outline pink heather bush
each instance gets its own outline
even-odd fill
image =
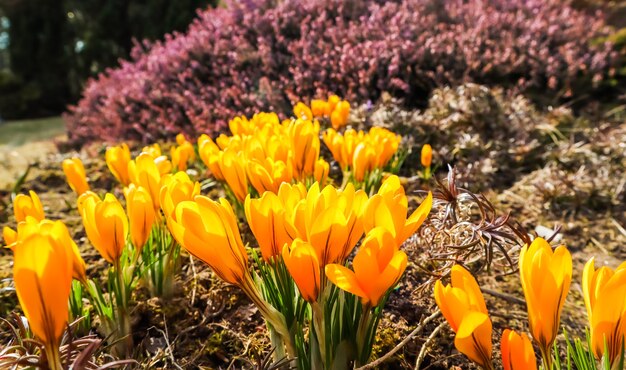
[[[400,0],[396,1],[342,0],[249,0],[230,4],[228,8],[202,11],[185,34],[167,35],[163,42],[137,44],[130,60],[88,82],[80,102],[66,116],[70,140],[77,145],[92,140],[136,139],[147,142],[170,137],[182,131],[192,136],[222,130],[230,118],[263,110],[287,112],[292,101],[336,93],[356,103],[377,99],[384,90],[412,106],[422,105],[433,88],[441,85],[474,82],[542,92],[554,96],[571,94],[583,89],[587,92],[609,77],[617,63],[617,56],[609,44],[594,45],[593,39],[604,34],[603,13],[588,15],[573,9],[560,0]]]

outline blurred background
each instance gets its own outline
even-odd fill
[[[215,0],[0,0],[0,121],[55,116],[60,115],[68,105],[77,101],[85,81],[110,67],[117,65],[120,58],[128,59],[134,40],[151,40],[162,39],[164,34],[176,31],[184,31],[199,10],[216,4]]]

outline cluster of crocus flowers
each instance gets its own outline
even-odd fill
[[[246,198],[245,205],[245,212],[248,223],[259,245],[263,259],[268,262],[275,261],[278,256],[282,256],[289,271],[304,297],[311,302],[315,301],[320,290],[321,278],[325,265],[332,263],[343,263],[363,234],[362,213],[368,196],[361,190],[356,190],[350,183],[343,191],[329,185],[321,189],[318,183],[314,183],[308,191],[301,183],[293,185],[284,182],[276,194],[266,193],[258,199]]]
[[[591,349],[597,358],[606,357],[612,368],[623,359],[626,333],[626,261],[613,270],[605,265],[595,270],[594,257],[586,263],[583,272],[582,285],[585,304],[587,310],[590,329]]]
[[[340,288],[361,298],[361,303],[367,307],[377,307],[385,295],[399,280],[407,267],[407,256],[405,252],[397,249],[394,237],[389,230],[379,227],[368,232],[352,262],[353,271],[339,264],[330,264],[325,267],[325,272],[329,280]]]
[[[376,305],[384,292],[396,283],[406,265],[406,255],[398,249],[406,239],[416,231],[426,218],[432,205],[431,194],[407,219],[408,201],[397,176],[390,176],[381,187],[379,193],[370,198],[361,190],[357,190],[349,183],[342,192],[331,185],[321,188],[315,183],[308,191],[301,185],[282,184],[277,194],[266,193],[259,199],[247,198],[245,204],[246,218],[259,244],[264,260],[269,261],[281,254],[290,272],[304,296],[309,300],[315,301],[324,273],[341,288],[362,297],[364,304]],[[366,238],[368,247],[359,249],[359,261],[377,261],[377,271],[372,270],[373,265],[359,262],[354,264],[354,272],[342,266],[365,231],[369,232]],[[346,276],[350,277],[350,286],[341,282]],[[381,284],[376,288],[367,285],[368,280],[371,284]],[[377,291],[365,297],[365,292]],[[381,291],[382,285],[387,287]]]
[[[294,109],[294,112],[298,118],[301,114],[309,114],[309,117],[329,117],[332,126],[336,131],[347,124],[350,111],[350,106],[349,102],[340,99],[340,97],[336,95],[330,95],[326,101],[321,99],[315,99],[311,101],[311,106],[310,110],[302,103],[298,103]]]
[[[324,314],[323,308],[329,294],[341,294],[348,299],[362,304],[361,315],[352,323],[360,338],[366,337],[371,341],[376,330],[367,329],[378,323],[373,308],[381,305],[389,291],[399,281],[407,265],[407,255],[399,249],[404,240],[417,230],[430,210],[433,196],[428,196],[413,214],[407,215],[408,201],[397,176],[389,176],[379,193],[371,198],[349,182],[343,190],[330,185],[322,187],[316,182],[307,190],[304,184],[283,182],[276,192],[265,192],[258,199],[247,195],[244,204],[245,216],[259,246],[261,258],[254,258],[261,271],[261,282],[255,282],[251,275],[247,252],[240,237],[235,214],[227,200],[214,201],[199,194],[165,210],[167,221],[176,240],[189,252],[209,265],[220,278],[241,288],[259,308],[274,330],[281,334],[290,356],[294,355],[293,347],[304,339],[294,340],[295,325],[302,325],[304,319],[300,315],[311,315],[315,333],[310,341],[317,341],[324,354],[319,361],[332,363],[332,341],[326,341],[324,333],[334,330],[322,327],[324,320],[338,321],[323,316],[342,311],[339,307]],[[292,295],[296,287],[300,294],[287,302],[280,298],[281,303],[261,295],[259,291],[285,292]],[[352,269],[345,267],[353,250],[364,235],[366,221],[368,226],[367,233],[352,263]],[[366,360],[371,347],[357,349],[359,360]],[[311,305],[313,310],[291,309],[304,303],[293,305],[296,300]],[[394,220],[383,220],[374,213],[384,213]],[[343,299],[332,304],[343,305]],[[261,291],[257,284],[265,286]],[[334,283],[339,289],[331,288]]]
[[[206,135],[199,136],[198,143],[200,157],[216,179],[225,182],[238,202],[242,203],[252,188],[260,195],[267,191],[276,192],[282,183],[296,181],[324,181],[328,176],[329,164],[320,158],[319,123],[306,117],[280,122],[277,115],[269,113],[255,115],[250,121],[244,117],[238,117],[230,122],[231,136],[221,135],[214,141]]]
[[[451,270],[451,284],[444,286],[440,281],[436,281],[434,293],[436,302],[444,317],[456,334],[454,342],[458,350],[484,369],[493,369],[492,358],[492,325],[483,296],[476,281],[469,271],[459,265],[454,265]]]
[[[572,257],[565,246],[559,246],[554,251],[550,245],[545,239],[538,237],[529,245],[524,246],[520,253],[519,264],[520,278],[527,305],[530,331],[541,352],[545,367],[550,369],[552,365],[551,349],[559,330],[561,312],[570,286],[572,274]]]
[[[65,159],[62,163],[62,167],[67,179],[67,181],[72,190],[79,196],[90,189],[87,180],[85,169],[83,164],[81,160],[77,157]]]
[[[323,134],[323,141],[330,150],[335,160],[337,161],[344,172],[351,171],[355,181],[363,182],[367,175],[376,169],[382,170],[389,162],[397,151],[401,141],[401,137],[384,128],[378,127],[372,127],[367,133],[350,129],[346,130],[343,134],[338,133],[335,129],[328,129]]]

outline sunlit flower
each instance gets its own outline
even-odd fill
[[[136,186],[131,183],[126,192],[125,191],[127,212],[128,217],[131,241],[137,250],[140,252],[150,236],[155,219],[155,209],[150,195],[146,189],[140,186]]]
[[[298,102],[294,107],[293,111],[296,118],[306,119],[307,120],[311,120],[313,119],[313,115],[310,108],[305,104],[302,102]]]
[[[176,206],[175,215],[170,221],[173,236],[188,252],[208,264],[221,279],[232,284],[242,286],[249,277],[247,254],[240,236],[236,218],[229,203],[223,199],[216,202],[204,196],[196,196],[194,201],[183,201]]]
[[[192,144],[185,140],[177,146],[171,148],[171,152],[170,153],[172,161],[173,166],[179,171],[186,171],[188,163],[195,160],[195,151]]]
[[[275,161],[270,158],[261,158],[248,161],[247,170],[247,174],[250,183],[260,195],[267,191],[273,192],[277,192],[280,185],[284,182],[289,182],[293,179],[292,166],[281,161]]]
[[[330,116],[331,114],[335,109],[337,105],[341,100],[339,96],[335,95],[330,95],[327,100],[327,109],[328,109],[325,113],[326,116]]]
[[[129,223],[125,212],[122,206],[116,198],[111,194],[107,192],[104,201],[87,193],[82,201],[82,214],[83,224],[88,238],[101,255],[110,263],[116,264],[123,252],[129,229]]]
[[[294,280],[301,294],[306,301],[313,302],[317,300],[320,288],[320,267],[316,252],[310,244],[299,239],[295,239],[291,245],[284,245],[282,252],[283,260],[290,274]]]
[[[167,175],[162,178],[160,193],[160,205],[166,217],[173,217],[174,215],[176,205],[183,201],[192,201],[196,195],[200,195],[200,183],[191,181],[187,173],[180,171],[172,175]]]
[[[523,332],[520,336],[514,330],[505,329],[502,335],[501,345],[502,361],[504,370],[536,370],[537,366],[534,349],[530,340]]]
[[[69,248],[72,264],[73,277],[82,282],[86,281],[86,268],[85,263],[81,256],[77,245],[72,239],[68,229],[62,221],[53,221],[45,219],[39,221],[32,217],[28,217],[25,221],[18,224],[17,232],[15,234],[14,250],[21,247],[16,247],[24,240],[32,235],[37,234],[49,237],[55,242],[55,247]]]
[[[422,147],[421,152],[421,162],[424,167],[429,167],[431,166],[432,158],[432,147],[428,144],[426,144]]]
[[[377,306],[390,288],[394,287],[404,272],[407,264],[407,257],[405,253],[396,249],[392,236],[386,229],[379,228],[369,231],[352,262],[353,271],[339,264],[329,264],[324,268],[328,279],[340,288],[360,297],[363,304],[373,307]]]
[[[492,326],[482,294],[476,281],[472,275],[460,265],[454,265],[451,270],[451,284],[444,286],[440,281],[436,281],[434,292],[436,302],[446,320],[456,334],[454,343],[456,348],[474,362],[486,369],[493,369],[492,360]]]
[[[292,241],[298,236],[297,231],[294,226],[290,223],[286,215],[285,205],[279,196],[271,192],[265,192],[259,199],[251,199],[249,195],[245,201],[244,206],[246,217],[251,230],[259,244],[262,256],[267,261],[282,252],[284,244],[291,245]],[[292,190],[283,187],[283,192]]]
[[[129,162],[128,169],[129,175],[131,182],[137,186],[141,186],[148,191],[152,200],[155,210],[158,210],[159,206],[160,193],[161,173],[157,166],[156,160],[151,155],[144,152],[139,155],[135,160]]]
[[[309,190],[305,200],[298,205],[299,211],[298,219],[294,219],[294,225],[298,230],[300,235],[306,236],[306,240],[315,248],[321,266],[331,263],[343,263],[363,234],[363,227],[361,219],[362,211],[368,196],[361,190],[356,190],[350,182],[342,192],[331,186],[327,186],[320,190],[319,184],[315,183]]]
[[[353,156],[352,161],[352,165],[353,173],[355,180],[360,182],[364,180],[366,174],[374,170],[376,166],[377,159],[379,155],[376,151],[374,147],[370,146],[363,142],[360,142],[356,147]]]
[[[221,155],[220,168],[226,182],[239,202],[243,202],[248,193],[248,179],[246,173],[246,159],[243,153],[228,148],[219,155]]]
[[[326,184],[328,177],[330,169],[330,167],[329,163],[322,158],[321,158],[316,161],[315,165],[314,174],[315,181],[316,181],[322,186]]]
[[[141,152],[149,154],[152,158],[157,158],[161,156],[162,155],[162,151],[160,146],[157,142],[153,144],[148,146],[143,147]]]
[[[385,180],[377,193],[369,199],[365,208],[363,219],[364,227],[366,232],[376,227],[383,227],[390,231],[394,236],[398,247],[409,237],[415,233],[428,216],[432,207],[432,195],[430,191],[426,198],[414,212],[407,219],[408,207],[408,200],[398,177],[393,175]]]
[[[530,245],[522,248],[519,259],[519,268],[521,281],[527,304],[530,328],[530,332],[542,351],[542,356],[545,360],[549,355],[553,343],[559,330],[560,316],[562,308],[569,290],[572,273],[572,260],[569,251],[563,245],[553,251],[547,241],[542,238],[536,238]]]
[[[66,176],[67,181],[70,186],[79,196],[89,189],[89,186],[87,182],[86,173],[82,161],[76,157],[72,157],[74,158],[65,159],[62,163],[63,170]]]
[[[24,221],[28,215],[29,216],[32,217],[38,221],[42,220],[46,217],[43,210],[43,206],[37,194],[33,191],[29,191],[29,195],[22,194],[18,194],[15,198],[13,202],[13,206],[15,218],[17,223]]]
[[[313,99],[311,102],[311,110],[313,117],[320,117],[324,116],[326,111],[330,109],[327,107],[328,103],[326,101],[318,99]]]
[[[207,166],[213,175],[217,180],[223,181],[224,179],[220,166],[221,158],[223,154],[222,153],[217,145],[209,136],[204,134],[199,137],[198,141],[199,155],[204,164]]]
[[[330,116],[331,120],[331,124],[334,129],[339,129],[347,124],[348,118],[350,111],[350,104],[346,101],[340,101],[336,105],[332,111]]]
[[[16,292],[22,309],[29,323],[29,327],[32,331],[45,345],[48,362],[57,368],[61,368],[58,350],[61,337],[66,327],[68,318],[68,301],[70,293],[72,277],[72,266],[71,247],[67,245],[58,245],[59,239],[54,237],[55,233],[49,234],[34,233],[21,241],[19,246],[15,248],[13,272],[13,278]]]
[[[613,365],[619,361],[622,354],[626,332],[626,285],[626,261],[613,271],[609,267],[603,266],[596,270],[594,266],[594,258],[591,258],[586,264],[583,271],[582,288],[590,326],[591,348],[597,358],[608,356],[609,363]],[[605,342],[609,352],[605,354]]]
[[[319,123],[316,121],[297,119],[289,127],[289,136],[293,144],[293,153],[294,176],[301,179],[314,174],[315,163],[319,157],[320,150],[319,127]]]
[[[108,147],[106,150],[105,157],[106,162],[109,169],[114,176],[122,185],[127,186],[130,182],[128,171],[128,164],[131,160],[131,156],[129,148],[125,142],[117,146]]]
[[[177,144],[179,145],[183,145],[183,144],[188,141],[183,133],[180,133],[176,135],[175,139]]]

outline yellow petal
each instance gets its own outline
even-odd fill
[[[20,304],[29,322],[31,329],[36,336],[49,345],[57,346],[67,323],[68,313],[68,300],[71,286],[72,274],[71,260],[67,249],[54,246],[51,238],[37,234],[33,234],[21,242],[20,247],[15,249],[13,270],[15,287]]]
[[[407,239],[417,231],[422,224],[426,219],[431,210],[432,206],[432,194],[433,193],[429,192],[427,197],[420,205],[411,215],[407,220],[400,238],[396,240],[399,246]]]
[[[315,251],[311,245],[299,239],[295,239],[290,249],[288,245],[284,245],[282,253],[284,262],[290,274],[293,278],[304,299],[309,302],[316,301],[319,293],[320,279],[320,266]]]
[[[469,312],[463,319],[456,334],[455,341],[455,347],[472,361],[485,368],[491,363],[492,347],[492,324],[489,318],[486,314],[478,312]]]
[[[367,300],[368,298],[366,294],[360,286],[353,271],[352,271],[345,267],[337,264],[330,264],[325,266],[325,272],[328,279],[334,284],[341,289]]]

